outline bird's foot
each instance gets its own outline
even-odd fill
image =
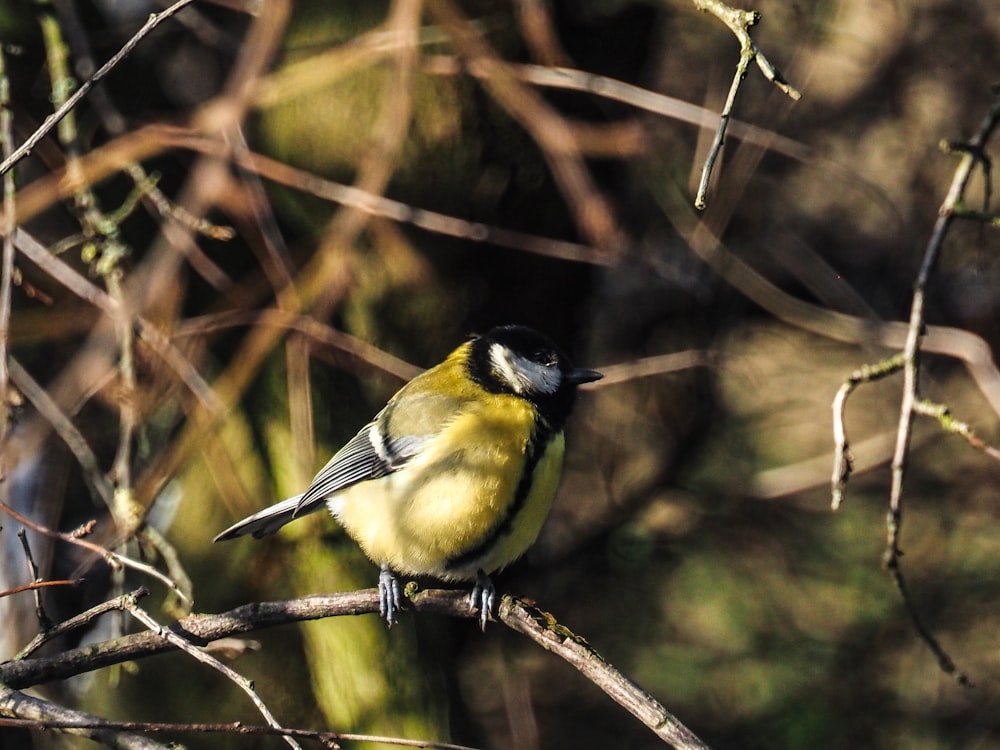
[[[399,582],[396,576],[387,566],[383,565],[380,570],[378,585],[380,614],[386,621],[387,625],[391,628],[396,621],[397,612],[403,608],[403,598]]]
[[[485,633],[486,624],[493,611],[496,597],[496,590],[489,576],[479,569],[476,581],[471,593],[470,604],[472,611],[478,610],[481,629]]]

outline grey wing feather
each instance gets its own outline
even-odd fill
[[[307,490],[302,496],[294,513],[296,517],[315,511],[332,495],[356,483],[385,476],[399,469],[407,463],[428,440],[430,436],[408,436],[391,441],[381,429],[383,425],[380,414],[375,420],[367,425],[353,438],[339,450],[316,476]],[[377,436],[376,443],[372,439],[373,426]]]
[[[451,414],[460,407],[462,401],[440,394],[426,394],[402,398],[403,390],[368,424],[337,452],[316,476],[305,493],[285,500],[244,519],[218,535],[215,542],[250,534],[257,538],[273,533],[295,518],[320,510],[331,495],[357,483],[386,476],[406,465],[439,431],[446,420],[441,415]],[[407,406],[402,417],[396,410],[403,401]],[[389,438],[391,432],[418,433]]]

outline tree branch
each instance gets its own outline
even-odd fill
[[[159,13],[151,14],[144,26],[139,29],[117,53],[95,72],[91,78],[83,82],[65,102],[42,123],[23,144],[0,163],[0,175],[5,174],[22,159],[29,155],[37,144],[90,92],[92,88],[128,56],[141,40],[160,24],[193,2],[193,0],[179,0],[172,5]]]
[[[900,541],[903,518],[903,488],[915,414],[935,412],[944,427],[948,428],[946,407],[938,406],[930,410],[920,402],[919,393],[920,355],[924,348],[926,332],[925,305],[926,288],[934,270],[957,207],[962,206],[967,186],[978,163],[988,174],[990,163],[985,154],[985,144],[1000,123],[1000,91],[973,137],[967,144],[949,146],[950,150],[963,153],[948,191],[938,211],[938,217],[925,250],[914,286],[907,332],[902,352],[888,362],[894,363],[891,372],[903,370],[903,384],[895,446],[891,467],[891,484],[886,525],[886,548],[883,556],[884,562],[902,598],[917,632],[937,658],[943,671],[953,676],[960,685],[971,685],[968,676],[958,669],[923,621],[913,600],[901,568],[902,551]],[[834,510],[840,504],[850,465],[845,466],[846,438],[836,446],[833,498]],[[842,434],[842,424],[839,433],[837,423],[843,419],[842,409],[850,379],[834,399],[835,435]],[[971,430],[950,420],[955,432],[969,436]]]
[[[49,722],[57,724],[62,723],[70,725],[63,731],[92,739],[116,750],[168,750],[172,745],[161,743],[136,733],[115,728],[109,728],[101,718],[88,713],[69,709],[43,699],[25,694],[0,682],[0,715],[35,721],[46,727]]]
[[[760,21],[761,16],[758,12],[732,8],[719,0],[693,0],[696,7],[715,16],[727,26],[740,42],[740,55],[715,137],[704,164],[694,206],[700,210],[706,208],[708,187],[715,163],[724,143],[738,91],[751,62],[755,61],[765,77],[796,102],[801,96],[800,92],[787,81],[776,67],[770,63],[753,41],[748,30]]]
[[[194,614],[162,627],[163,633],[146,631],[66,651],[56,655],[23,659],[0,664],[0,683],[18,689],[62,679],[126,661],[159,654],[177,648],[170,640],[178,637],[201,647],[215,640],[288,623],[338,616],[377,613],[379,609],[378,590],[369,590],[315,595],[290,600],[250,603],[219,614]],[[527,605],[519,599],[508,595],[503,597],[497,613],[500,622],[525,635],[565,660],[603,690],[662,739],[680,750],[706,750],[707,746],[645,691],[607,662],[581,638],[562,626],[550,615]],[[431,589],[408,594],[412,610],[462,618],[479,616],[469,608],[467,591]]]

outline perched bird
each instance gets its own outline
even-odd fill
[[[578,385],[602,378],[595,370],[576,369],[547,337],[528,327],[508,325],[471,338],[440,363],[404,385],[366,426],[331,458],[305,491],[244,519],[215,537],[217,542],[248,534],[257,538],[272,533],[295,518],[326,507],[372,561],[379,565],[380,612],[391,628],[403,600],[396,574],[428,576],[447,581],[475,581],[470,606],[478,608],[483,629],[493,606],[496,592],[488,576],[518,559],[536,539],[550,509],[561,474],[564,449],[563,429],[574,402]]]

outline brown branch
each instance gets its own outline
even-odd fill
[[[261,698],[256,693],[250,680],[244,677],[212,655],[199,649],[179,634],[159,624],[133,600],[126,605],[130,614],[148,628],[152,632],[164,638],[173,646],[219,672],[230,680],[246,693],[270,727],[281,730],[282,728]],[[294,738],[286,734],[282,736],[293,750],[302,750]]]
[[[832,479],[832,493],[831,508],[836,511],[841,505],[848,480],[853,470],[853,460],[847,435],[845,421],[845,411],[848,398],[860,385],[876,381],[896,373],[903,367],[902,355],[897,355],[873,365],[864,365],[852,373],[838,391],[833,402],[834,464]]]
[[[56,729],[111,729],[136,732],[215,734],[230,734],[287,737],[316,740],[329,748],[339,748],[338,741],[363,742],[389,744],[406,747],[430,748],[436,750],[477,750],[469,746],[452,743],[351,733],[309,730],[293,728],[280,728],[264,725],[250,725],[239,721],[227,723],[184,723],[133,721],[113,721],[102,719],[91,721],[44,721],[21,719],[0,719],[0,727],[18,728],[39,730]]]
[[[12,234],[6,231],[0,239],[2,246],[0,260],[0,442],[6,438],[10,422],[8,403],[9,371],[8,367],[9,341],[15,249]],[[8,158],[13,150],[13,118],[10,106],[10,88],[6,66],[6,53],[0,44],[0,157]],[[3,194],[1,210],[3,225],[10,225],[16,212],[15,191],[16,187],[13,173],[2,175],[0,186]],[[0,477],[6,476],[7,470],[4,459],[0,458]]]
[[[930,414],[938,418],[944,428],[966,437],[972,445],[995,457],[996,451],[983,444],[967,425],[951,419],[946,408],[920,401],[919,395],[920,353],[926,348],[925,292],[958,207],[962,205],[967,187],[977,164],[984,163],[986,143],[1000,122],[1000,92],[998,92],[989,110],[972,139],[961,147],[951,149],[963,154],[938,213],[938,217],[925,250],[915,283],[905,341],[901,353],[874,369],[875,377],[866,378],[870,381],[903,369],[903,386],[891,470],[891,483],[886,526],[886,545],[883,560],[899,592],[919,636],[936,656],[943,671],[953,676],[960,685],[971,685],[969,678],[959,670],[923,621],[912,597],[901,568],[902,551],[900,545],[903,516],[903,488],[907,462],[910,453],[914,416],[919,413]],[[843,431],[843,406],[849,391],[865,379],[854,380],[853,374],[834,399],[835,463],[833,481],[833,508],[839,505],[850,470],[846,438]]]
[[[316,595],[282,601],[250,603],[223,613],[190,615],[156,632],[147,631],[66,651],[57,655],[24,659],[0,664],[0,683],[18,689],[69,677],[126,661],[162,653],[177,647],[167,638],[183,638],[187,643],[203,646],[215,640],[279,625],[334,616],[373,614],[380,610],[377,589]],[[604,660],[583,641],[548,615],[508,595],[503,597],[497,613],[500,622],[532,639],[565,660],[586,676],[664,740],[680,750],[703,750],[707,747],[648,694]],[[411,610],[465,618],[479,616],[469,608],[468,592],[459,590],[426,590],[408,595]]]
[[[34,581],[30,583],[21,585],[4,591],[0,591],[0,598],[31,590],[36,590],[49,587],[66,586],[76,586],[82,583],[84,579],[65,579],[63,580],[46,580]]]
[[[51,627],[39,633],[24,647],[14,657],[14,661],[22,660],[46,643],[59,636],[79,628],[87,626],[101,615],[111,611],[124,611],[130,604],[149,593],[147,589],[141,588],[135,591],[101,603],[89,609]]]
[[[699,210],[706,208],[708,187],[714,166],[722,148],[740,86],[752,61],[756,61],[764,76],[792,99],[797,100],[802,96],[767,59],[753,41],[748,30],[760,21],[761,16],[758,12],[732,8],[719,0],[692,0],[700,11],[711,13],[724,23],[738,39],[741,47],[739,59],[713,143],[706,158],[694,204]]]
[[[184,601],[190,604],[190,599],[178,584],[152,566],[143,563],[76,536],[53,530],[24,516],[5,503],[0,500],[0,510],[24,525],[46,536],[84,548],[98,555],[114,568],[127,567],[155,578],[169,588],[173,593]]]
[[[69,709],[38,697],[28,695],[0,682],[0,715],[14,717],[37,722],[43,727],[63,724],[67,727],[64,731],[93,740],[116,750],[169,750],[173,745],[158,742],[137,733],[107,726],[101,718],[85,712]]]
[[[34,559],[25,529],[21,528],[17,533],[18,538],[22,546],[33,582],[38,585],[42,580],[39,569]],[[40,626],[44,629],[51,626],[51,621],[45,611],[41,596],[40,588],[37,585],[32,588],[35,602],[36,616]]]
[[[119,51],[94,73],[92,77],[82,83],[66,101],[55,111],[47,117],[40,127],[35,130],[25,142],[0,164],[0,175],[5,174],[22,159],[29,155],[35,147],[90,91],[98,83],[130,54],[140,41],[161,23],[192,3],[194,0],[179,0],[168,8],[158,13],[151,14],[146,22],[123,46]]]

